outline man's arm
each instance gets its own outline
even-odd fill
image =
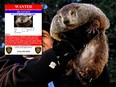
[[[5,68],[1,68],[0,73],[0,87],[22,87],[27,86],[34,87],[34,85],[37,85],[37,87],[43,87],[44,84],[46,84],[59,76],[62,75],[62,74],[67,63],[72,57],[73,56],[69,54],[71,53],[75,54],[73,52],[73,47],[71,50],[71,46],[68,43],[64,41],[65,42],[61,42],[55,47],[53,48],[55,49],[50,49],[44,52],[41,58],[39,59],[33,59],[28,61],[23,65],[19,65],[21,64],[16,63]]]
[[[20,65],[17,63],[9,66],[5,68],[2,68],[0,71],[0,87],[23,87],[21,86],[28,84],[26,85],[33,83],[38,83],[35,85],[39,84],[37,85],[43,85],[41,84],[47,83],[57,76],[59,76],[61,74],[62,68],[63,67],[60,67],[57,61],[56,55],[55,54],[53,50],[51,49],[48,50],[43,54],[41,59],[34,59],[27,61],[24,65]]]

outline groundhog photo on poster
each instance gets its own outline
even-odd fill
[[[14,27],[33,27],[33,16],[27,15],[26,16],[24,15],[16,16],[15,14],[14,19]]]

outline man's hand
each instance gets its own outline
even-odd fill
[[[77,54],[75,49],[72,44],[71,44],[67,41],[65,40],[63,40],[59,42],[53,47],[53,49],[60,63],[67,63],[70,59],[74,59],[74,58],[76,55]]]

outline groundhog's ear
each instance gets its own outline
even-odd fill
[[[78,9],[81,7],[78,5],[75,6],[77,10]]]

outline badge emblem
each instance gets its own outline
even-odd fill
[[[9,55],[12,51],[12,47],[6,47],[6,51]]]
[[[35,47],[35,51],[38,55],[41,51],[41,47]]]

